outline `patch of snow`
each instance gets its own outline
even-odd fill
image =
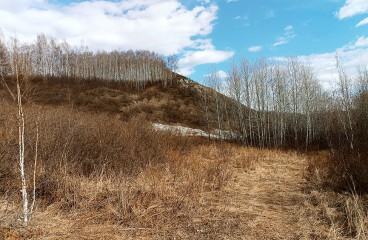
[[[155,130],[158,131],[163,131],[172,132],[182,136],[193,136],[208,137],[216,139],[234,139],[236,136],[236,134],[230,131],[216,129],[213,133],[208,133],[200,129],[196,129],[182,126],[169,125],[158,123],[153,123],[152,125]]]

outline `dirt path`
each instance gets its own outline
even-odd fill
[[[259,158],[253,169],[246,171],[241,168],[235,168],[233,178],[226,187],[222,209],[231,214],[236,214],[239,218],[239,231],[236,235],[241,239],[322,239],[325,234],[326,228],[317,221],[318,218],[312,206],[308,200],[308,193],[305,191],[307,182],[304,177],[307,166],[307,161],[304,157],[288,153],[277,153],[273,152]]]

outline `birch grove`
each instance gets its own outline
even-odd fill
[[[91,51],[87,46],[73,47],[65,41],[59,42],[51,36],[50,37],[40,33],[34,43],[26,44],[24,43],[19,46],[19,56],[27,64],[21,66],[20,72],[26,72],[28,76],[35,77],[39,77],[45,80],[58,78],[65,81],[69,79],[90,80],[119,81],[128,81],[138,86],[143,85],[147,82],[163,81],[166,83],[175,76],[172,71],[177,71],[177,59],[176,55],[169,56],[167,60],[162,56],[154,52],[143,50],[113,51],[109,52],[101,50],[97,51]],[[0,44],[0,51],[6,51],[6,54],[12,55],[14,52],[10,46],[6,48],[4,44]],[[12,62],[9,67],[12,75],[15,75],[15,66]],[[16,38],[10,41],[18,41]]]
[[[225,80],[226,88],[218,89],[219,85],[214,83],[220,81],[218,75],[213,70],[209,76],[213,80],[211,85],[215,90],[226,92],[234,101],[229,110],[235,126],[230,130],[236,132],[237,139],[244,144],[262,147],[290,147],[307,150],[314,146],[322,148],[328,144],[329,138],[325,131],[328,127],[328,115],[336,112],[339,116],[339,125],[344,133],[345,138],[349,143],[350,148],[354,148],[354,112],[355,106],[354,101],[359,95],[353,93],[353,89],[360,89],[360,94],[367,93],[367,68],[360,68],[356,81],[352,79],[346,74],[338,61],[336,70],[339,74],[339,82],[336,86],[338,91],[334,92],[323,89],[318,80],[309,62],[294,58],[288,58],[282,61],[272,61],[265,59],[261,59],[251,64],[244,57],[239,64],[232,62]],[[356,82],[356,87],[352,86]]]
[[[338,76],[332,89],[323,89],[316,76],[311,65],[308,61],[292,57],[277,61],[272,61],[268,59],[260,59],[251,64],[244,57],[239,64],[232,62],[225,80],[226,88],[220,90],[228,95],[235,103],[230,105],[231,119],[235,124],[231,130],[236,133],[237,140],[246,145],[251,145],[263,148],[292,148],[306,151],[314,149],[330,149],[332,158],[337,172],[346,178],[347,185],[355,189],[359,186],[364,189],[368,184],[368,170],[366,166],[368,162],[368,67],[363,65],[354,73],[347,74],[338,57],[336,57],[336,72]],[[218,76],[214,72],[210,76]]]

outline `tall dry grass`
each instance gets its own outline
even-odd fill
[[[26,228],[18,222],[20,211],[19,176],[17,162],[17,131],[14,106],[3,100],[0,111],[0,187],[2,206],[0,210],[0,236],[7,237],[34,239],[47,238],[51,239],[114,238],[123,236],[136,238],[145,236],[170,238],[179,236],[183,238],[193,237],[200,238],[205,237],[191,227],[196,216],[204,214],[201,201],[203,194],[220,190],[228,181],[231,174],[230,167],[231,152],[226,145],[215,145],[206,143],[204,139],[179,137],[167,133],[155,132],[150,124],[139,118],[134,118],[127,122],[120,121],[116,116],[75,111],[67,107],[50,108],[33,105],[26,106],[26,166],[29,192],[32,192],[32,183],[36,142],[36,125],[39,131],[38,157],[36,171],[36,206],[30,225]]]
[[[328,238],[331,239],[368,239],[368,194],[357,193],[353,186],[351,188],[344,191],[336,191],[337,187],[341,185],[340,179],[346,178],[346,176],[340,176],[341,171],[331,171],[340,165],[332,166],[334,163],[333,157],[330,152],[324,151],[326,152],[310,153],[308,175],[309,185],[311,186],[310,193],[311,202],[320,210],[319,215],[321,221],[326,222],[331,226]]]

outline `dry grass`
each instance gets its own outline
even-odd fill
[[[342,183],[334,181],[345,177],[338,176],[341,172],[338,171],[334,172],[330,170],[333,169],[330,153],[326,152],[320,152],[309,155],[308,178],[311,188],[310,196],[311,202],[318,210],[318,219],[323,222],[327,223],[330,227],[328,237],[330,239],[368,239],[368,194],[357,194],[353,187],[348,191],[335,191],[337,187]]]
[[[32,178],[36,123],[39,116],[40,138],[36,185],[37,202],[31,223],[27,226],[21,225],[21,216],[17,156],[17,132],[14,106],[1,99],[0,118],[0,239],[366,239],[368,221],[366,196],[335,192],[329,189],[325,180],[329,173],[325,164],[329,164],[329,154],[324,152],[311,153],[311,157],[289,152],[241,147],[223,142],[209,143],[204,139],[180,137],[165,133],[155,132],[147,122],[139,117],[126,122],[121,121],[119,116],[112,114],[99,114],[77,111],[65,106],[56,108],[34,105],[26,106],[26,139],[28,179]]]
[[[238,230],[234,232],[233,239],[323,239],[326,235],[326,226],[315,221],[316,216],[314,209],[309,207],[308,200],[308,195],[304,190],[307,184],[303,174],[307,166],[307,162],[304,156],[296,154],[295,152],[286,152],[271,150],[249,149],[242,149],[257,162],[250,171],[245,172],[241,169],[236,169],[233,175],[232,184],[229,184],[225,187],[223,203],[218,207],[226,205],[225,209],[228,213],[238,216],[240,225]]]
[[[207,234],[197,231],[198,217],[210,214],[210,209],[203,208],[205,196],[219,192],[229,181],[231,174],[231,159],[233,149],[226,144],[210,144],[203,140],[195,138],[184,138],[165,133],[155,132],[148,123],[141,119],[133,119],[128,122],[123,122],[113,115],[84,113],[64,107],[53,108],[34,105],[26,107],[27,122],[26,127],[26,151],[28,189],[31,189],[35,143],[36,121],[39,117],[40,136],[36,184],[36,208],[29,226],[23,226],[19,220],[21,216],[17,157],[17,130],[14,118],[14,107],[4,100],[0,112],[2,119],[0,126],[1,139],[0,146],[1,161],[0,170],[0,186],[2,206],[0,210],[0,238],[13,239],[113,239],[130,238],[134,239],[145,238],[205,238]],[[200,225],[214,226],[211,219],[201,221]],[[213,219],[216,223],[222,219]]]
[[[134,87],[134,82],[110,82],[94,80],[88,81],[80,81],[76,79],[64,79],[52,78],[47,81],[43,79],[34,78],[30,85],[26,100],[31,100],[38,104],[52,106],[68,106],[72,105],[76,108],[80,110],[96,113],[105,113],[119,115],[124,121],[139,116],[151,122],[174,123],[179,123],[190,127],[203,129],[207,128],[207,120],[204,114],[204,106],[203,91],[206,91],[212,96],[209,108],[209,124],[210,130],[217,127],[213,95],[212,91],[196,83],[187,80],[186,84],[176,80],[171,84],[164,87],[162,82],[146,83],[145,87],[140,88]],[[233,106],[235,102],[221,94],[221,97],[228,106]],[[5,96],[9,95],[2,85],[0,85],[0,95]],[[14,88],[13,83],[9,80],[10,87]]]

